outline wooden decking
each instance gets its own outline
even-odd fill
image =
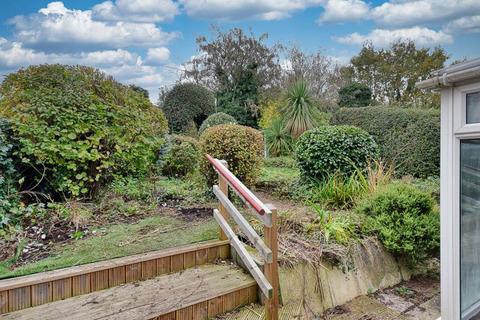
[[[160,276],[156,278],[139,282],[126,284],[120,286],[30,308],[2,315],[1,318],[7,320],[25,320],[30,319],[57,320],[69,319],[74,320],[115,319],[120,320],[125,319],[134,320],[155,319],[159,320],[202,319],[207,319],[249,303],[257,301],[257,286],[255,280],[238,267],[228,264],[217,265],[208,264],[186,270],[182,272]]]
[[[166,249],[158,251],[99,262],[9,279],[0,280],[0,319],[2,314],[15,311],[77,296],[117,286],[126,283],[134,282],[151,279],[164,274],[179,272],[185,269],[213,262],[217,259],[228,259],[230,248],[228,241],[209,241],[201,243]]]

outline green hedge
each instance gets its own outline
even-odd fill
[[[154,106],[143,94],[117,82],[113,78],[94,68],[81,66],[53,65],[40,65],[29,67],[7,75],[0,86],[0,116],[10,121],[13,133],[18,139],[19,149],[17,153],[29,172],[22,172],[25,181],[22,187],[27,189],[36,186],[34,191],[57,195],[62,198],[85,198],[93,196],[101,184],[111,179],[113,175],[146,174],[156,158],[156,152],[163,144],[167,126],[166,120],[161,110]]]
[[[438,110],[409,109],[382,107],[354,108],[343,108],[336,112],[332,119],[332,124],[345,124],[357,126],[365,130],[371,134],[379,145],[382,158],[395,164],[396,172],[399,176],[408,175],[419,177],[438,176],[440,164],[440,115]]]

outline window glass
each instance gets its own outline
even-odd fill
[[[460,239],[461,250],[460,263],[461,272],[460,276],[461,288],[461,299],[462,319],[466,320],[475,319],[480,319],[480,139],[473,140],[463,140],[461,143],[461,152],[460,159],[461,171],[460,210],[461,214]]]
[[[469,124],[476,123],[480,123],[480,92],[477,92],[473,93],[468,93],[466,96],[466,123]]]

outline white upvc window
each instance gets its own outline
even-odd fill
[[[480,319],[480,83],[442,89],[441,174],[441,241],[442,319]]]

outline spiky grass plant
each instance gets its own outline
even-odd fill
[[[290,87],[286,95],[286,102],[282,110],[283,117],[285,121],[285,127],[294,139],[298,138],[302,133],[315,127],[319,124],[317,123],[318,115],[317,117],[318,111],[314,105],[308,86],[303,80],[299,80]]]

